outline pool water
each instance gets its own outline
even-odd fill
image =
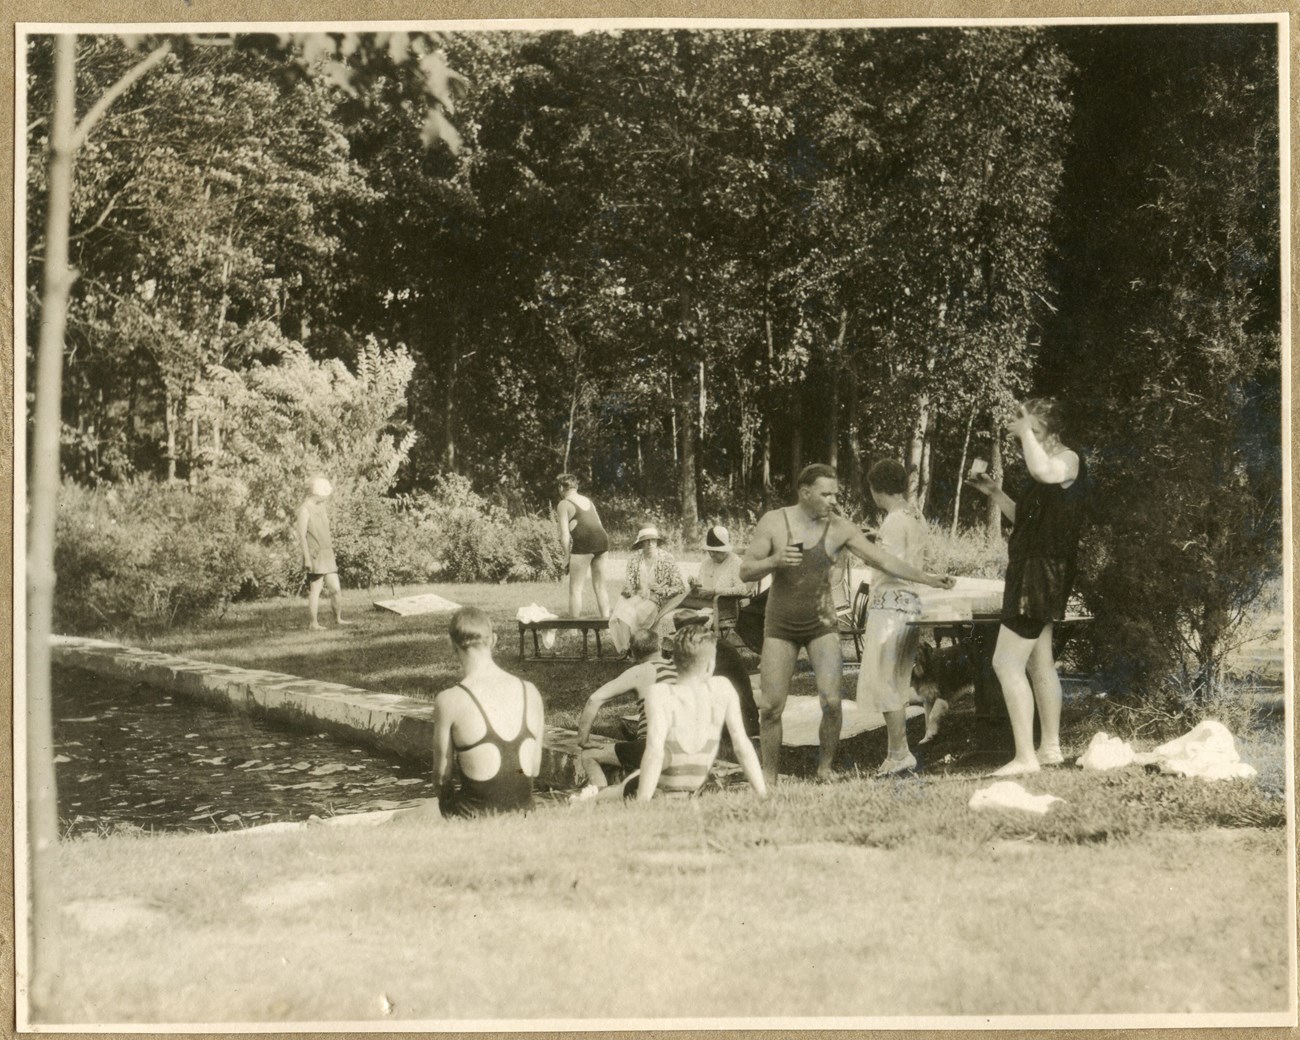
[[[234,711],[223,712],[149,686],[117,681],[79,670],[56,668],[53,677],[53,724],[60,832],[64,836],[135,829],[170,832],[231,830],[271,822],[400,807],[436,794],[428,764],[388,755],[326,734],[293,730]]]

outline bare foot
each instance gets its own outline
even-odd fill
[[[909,772],[916,770],[918,763],[913,754],[909,753],[898,757],[887,756],[875,774],[877,778],[887,777]]]
[[[1047,748],[1045,749],[1039,749],[1036,756],[1038,763],[1042,766],[1059,766],[1064,764],[1064,758],[1059,748]]]
[[[815,775],[814,782],[818,784],[828,784],[834,782],[835,778],[834,774],[830,769],[824,770],[819,769]]]
[[[1027,763],[1014,758],[1013,760],[989,775],[996,777],[1010,777],[1040,772],[1040,766],[1036,759]]]
[[[341,618],[336,618],[336,624],[342,626],[346,626],[354,623],[350,620],[345,620]]]
[[[323,630],[323,626],[316,622],[312,622],[308,627],[310,631],[318,631]]]

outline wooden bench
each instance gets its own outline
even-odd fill
[[[582,652],[579,658],[569,655],[550,655],[548,659],[587,659],[589,655],[589,635],[594,633],[597,657],[603,656],[601,634],[608,631],[609,623],[605,617],[568,618],[556,617],[529,622],[518,621],[520,659],[525,658],[525,632],[531,632],[535,659],[543,659],[539,633],[549,631],[581,631],[583,636]]]

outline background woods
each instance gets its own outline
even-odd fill
[[[848,512],[864,517],[863,472],[879,456],[903,459],[917,506],[944,529],[981,528],[998,544],[1001,523],[960,489],[973,456],[1020,480],[1000,423],[1014,397],[1050,391],[1073,406],[1072,443],[1087,452],[1098,488],[1085,594],[1109,620],[1112,660],[1136,671],[1177,660],[1211,676],[1241,617],[1280,562],[1280,215],[1275,26],[1241,25],[945,29],[512,32],[203,41],[79,36],[76,50],[77,114],[88,112],[151,47],[168,46],[80,143],[70,195],[70,264],[61,445],[65,484],[59,583],[112,583],[130,567],[148,570],[171,621],[243,594],[294,590],[293,512],[305,474],[326,471],[339,489],[340,566],[353,582],[548,575],[560,565],[543,519],[558,470],[579,472],[615,527],[652,515],[694,544],[706,520],[744,524],[788,493],[801,465],[828,459],[843,471]],[[28,42],[28,344],[40,326],[53,42]],[[172,528],[169,554],[104,532],[131,523]],[[93,601],[64,618],[84,628],[129,608]],[[143,546],[212,581],[199,596]]]

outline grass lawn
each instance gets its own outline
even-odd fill
[[[965,805],[979,780],[844,781],[828,787],[787,780],[767,803],[743,791],[715,792],[684,804],[548,806],[527,816],[464,822],[413,819],[372,828],[318,827],[283,833],[95,838],[64,842],[56,854],[62,930],[53,1023],[413,1022],[491,1019],[741,1018],[1283,1012],[1296,985],[1288,960],[1290,848],[1276,812],[1252,829],[1214,827],[1252,803],[1251,784],[1209,784],[1134,772],[1102,777],[1053,770],[1027,786],[1065,798],[1044,817],[974,812]]]
[[[371,827],[317,826],[298,831],[153,836],[125,833],[62,842],[58,848],[59,976],[49,1023],[401,1023],[481,1020],[728,1019],[1283,1012],[1295,993],[1283,720],[1269,716],[1242,741],[1260,781],[1205,782],[1128,770],[1102,774],[1052,769],[1022,782],[1029,791],[1064,798],[1045,816],[969,810],[970,794],[987,783],[969,761],[973,715],[969,700],[958,703],[919,775],[889,782],[865,779],[853,767],[872,767],[884,751],[881,732],[845,741],[840,782],[825,786],[786,779],[766,803],[742,787],[679,803],[631,807],[547,803],[529,816],[466,822],[412,819]],[[443,616],[402,618],[370,608],[386,590],[346,592],[351,627],[308,634],[301,600],[237,605],[221,622],[139,643],[190,657],[269,669],[416,696],[429,696],[457,679]],[[538,683],[554,723],[572,722],[589,691],[623,666],[618,662],[517,662],[514,612],[531,601],[561,612],[565,594],[560,584],[437,586],[438,595],[488,610],[502,638],[501,663]],[[1095,696],[1066,704],[1064,747],[1076,755],[1099,727],[1131,739],[1107,700]],[[782,766],[795,774],[811,770],[813,754],[795,751]]]

